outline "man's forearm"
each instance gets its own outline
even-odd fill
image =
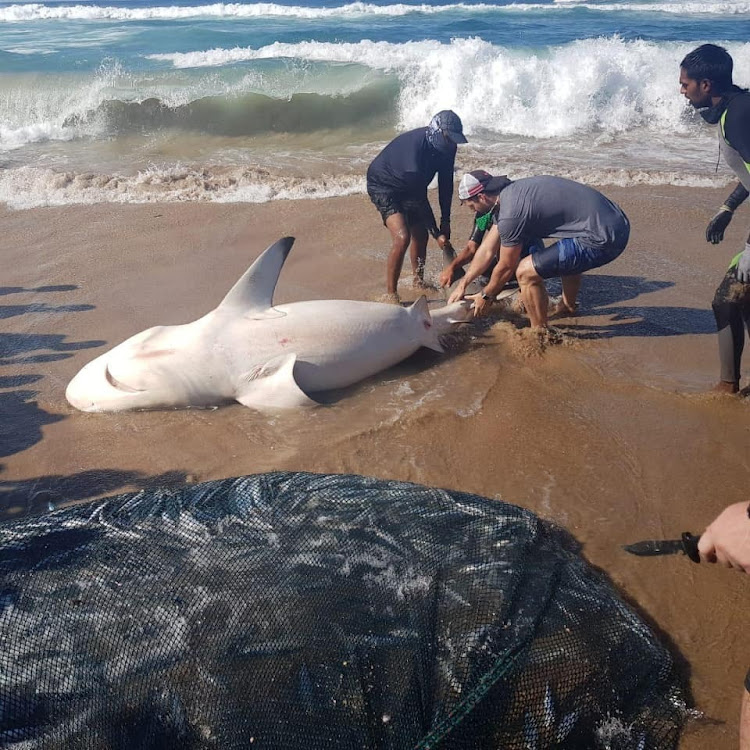
[[[433,210],[429,201],[425,196],[422,212],[426,227],[429,233],[436,239],[440,234],[440,229],[437,224]]]
[[[491,297],[495,297],[502,290],[513,275],[514,269],[506,265],[498,264],[493,271],[489,283],[482,289],[483,293]]]
[[[477,250],[472,259],[469,267],[466,271],[463,281],[467,285],[485,272],[491,263],[494,254],[492,248],[487,246],[483,243]]]
[[[441,224],[446,223],[450,223],[453,192],[453,162],[449,168],[439,171],[438,176],[438,188],[439,202],[441,214]]]
[[[725,208],[732,212],[733,212],[747,199],[750,194],[741,182],[739,182],[729,197],[724,202],[721,208]]]
[[[453,269],[462,267],[473,260],[476,254],[477,249],[475,245],[467,244],[455,258],[452,262]]]

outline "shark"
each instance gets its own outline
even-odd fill
[[[234,285],[218,306],[199,319],[186,324],[154,327],[138,333],[85,365],[66,386],[66,401],[83,412],[116,412],[139,410],[212,407],[235,401],[260,412],[317,405],[311,394],[349,386],[401,362],[423,346],[442,353],[440,338],[455,324],[471,319],[471,304],[464,300],[431,312],[424,296],[408,307],[383,303],[349,300],[315,300],[273,305],[273,295],[282,269],[294,243],[294,237],[283,237],[268,247]]]

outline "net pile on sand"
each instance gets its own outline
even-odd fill
[[[670,654],[600,574],[575,553],[565,535],[518,507],[478,496],[356,476],[274,473],[122,495],[0,525],[0,745],[12,748],[320,748],[504,748],[675,748],[686,712]]]

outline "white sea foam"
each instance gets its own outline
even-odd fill
[[[75,204],[118,203],[184,202],[188,201],[260,203],[275,200],[319,199],[366,192],[364,175],[321,176],[309,179],[253,173],[241,168],[218,168],[214,170],[176,166],[163,168],[151,168],[132,176],[63,172],[43,168],[23,167],[0,172],[0,201],[15,209]]]
[[[229,101],[256,92],[283,102],[302,92],[345,98],[375,81],[390,78],[399,81],[398,129],[421,127],[437,110],[451,108],[460,113],[469,136],[481,135],[485,141],[514,135],[525,138],[612,137],[637,130],[660,135],[667,143],[674,134],[687,134],[696,126],[695,117],[686,116],[686,102],[678,92],[677,75],[680,60],[692,43],[628,41],[616,36],[576,41],[565,45],[539,49],[501,47],[477,38],[400,43],[364,41],[353,43],[307,42],[153,55],[151,59],[172,63],[172,69],[139,77],[111,62],[91,76],[79,75],[36,77],[6,75],[0,82],[0,151],[16,149],[24,144],[107,136],[107,128],[119,128],[111,107],[106,117],[97,110],[106,102],[140,103],[153,98],[163,107],[176,108],[206,97],[222,97]],[[750,85],[750,43],[726,44],[735,61],[735,81]],[[291,60],[260,72],[246,68],[238,72],[235,63]]]
[[[677,92],[677,72],[688,43],[629,41],[614,37],[576,41],[570,44],[538,50],[504,48],[476,38],[454,39],[448,45],[433,40],[400,44],[364,40],[357,43],[300,42],[296,44],[276,43],[256,49],[250,47],[155,55],[151,59],[171,62],[177,68],[211,67],[256,60],[290,58],[333,63],[355,63],[396,74],[402,82],[400,126],[407,128],[421,126],[437,110],[450,107],[461,114],[469,133],[478,129],[530,137],[559,137],[578,132],[600,131],[618,134],[640,126],[658,132],[686,132],[685,101]],[[750,43],[726,45],[736,61],[735,80],[750,82]]]
[[[735,16],[750,15],[750,3],[745,0],[725,0],[721,2],[676,1],[672,2],[589,3],[564,0],[553,4],[514,3],[506,5],[486,3],[471,4],[461,3],[441,5],[420,4],[416,5],[405,4],[377,5],[361,2],[355,2],[329,8],[315,8],[267,3],[242,4],[238,3],[219,3],[191,6],[166,6],[139,8],[75,4],[48,6],[40,3],[16,4],[0,9],[0,22],[26,22],[38,20],[106,20],[131,21],[206,18],[244,18],[279,17],[301,19],[355,18],[372,16],[395,17],[416,14],[434,15],[459,12],[463,14],[486,14],[528,13],[543,14],[565,12],[572,6],[598,12],[619,13],[626,12],[689,15]]]
[[[242,169],[217,168],[216,172],[206,169],[176,167],[146,170],[133,176],[62,172],[42,168],[23,167],[0,171],[0,201],[14,209],[81,204],[112,203],[240,202],[255,203],[284,200],[318,199],[365,193],[365,175],[329,175],[305,178],[293,178],[265,173],[254,173]],[[617,169],[581,169],[559,170],[557,174],[595,185],[664,185],[718,187],[728,184],[727,175],[696,175],[689,173]],[[528,176],[520,170],[514,177]]]

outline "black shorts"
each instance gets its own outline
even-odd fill
[[[368,192],[369,197],[381,215],[384,226],[388,217],[397,213],[403,214],[408,226],[416,225],[429,226],[429,215],[426,209],[426,199],[411,199],[385,193]]]

